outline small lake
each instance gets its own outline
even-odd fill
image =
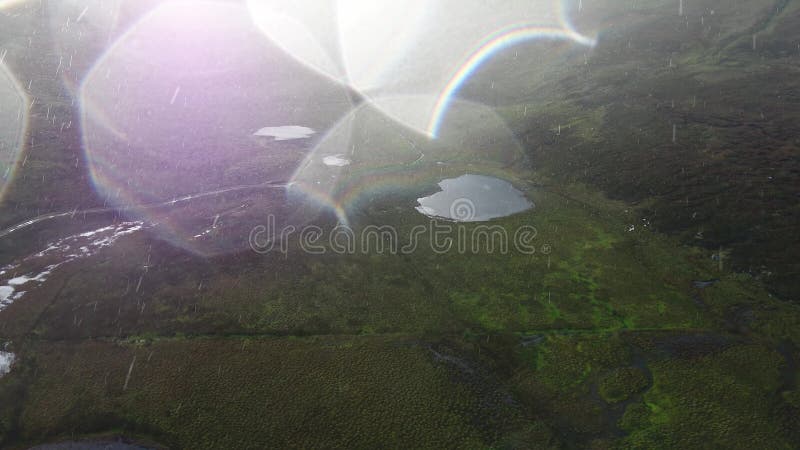
[[[533,208],[533,204],[525,195],[510,183],[501,179],[488,176],[467,174],[456,178],[443,180],[439,184],[441,191],[417,200],[419,204],[416,209],[421,213],[429,217],[442,218],[460,222],[480,222],[511,215]]]
[[[272,137],[277,141],[293,140],[298,139],[306,139],[313,135],[316,132],[311,128],[300,126],[291,125],[289,126],[265,127],[260,129],[254,133],[255,136]]]

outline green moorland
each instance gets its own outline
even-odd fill
[[[523,223],[537,227],[536,253],[462,252],[435,253],[423,238],[414,254],[396,255],[369,250],[348,255],[306,255],[295,244],[286,252],[202,260],[156,242],[145,233],[130,235],[94,257],[71,263],[40,288],[2,313],[0,332],[22,359],[0,383],[2,438],[11,447],[67,437],[118,434],[173,448],[347,447],[510,448],[753,448],[795,448],[798,442],[797,359],[800,355],[800,307],[772,298],[754,278],[723,269],[710,253],[641,227],[626,206],[576,186],[568,189],[528,188],[536,209],[492,222],[511,230]],[[408,212],[393,199],[390,206],[376,202],[366,213],[370,222],[396,224],[399,236],[428,219]],[[126,290],[126,280],[138,274],[148,248],[154,248],[142,290]],[[718,282],[699,288],[693,281],[714,279]]]
[[[12,372],[0,378],[0,447],[23,448],[40,443],[89,437],[127,436],[152,447],[185,448],[342,447],[681,449],[690,448],[800,448],[800,307],[797,302],[798,201],[798,76],[800,3],[795,0],[691,1],[681,17],[673,0],[599,1],[586,2],[576,27],[592,25],[602,33],[593,51],[566,51],[564,59],[549,59],[564,43],[528,46],[500,56],[476,73],[461,96],[494,105],[525,151],[515,165],[536,168],[510,176],[537,204],[534,210],[491,222],[510,231],[523,224],[537,227],[536,254],[433,252],[424,239],[412,255],[366,253],[305,255],[294,241],[287,255],[246,253],[204,259],[166,244],[153,233],[133,233],[95,255],[58,268],[44,284],[0,313],[0,343],[18,356]],[[51,81],[59,60],[45,33],[3,15],[4,48],[34,49],[40,59],[10,52],[6,59],[38,100],[32,105],[27,156],[0,209],[0,221],[5,227],[41,213],[102,205],[87,177],[79,126],[60,128],[61,122],[80,122],[67,91]],[[99,228],[108,216],[48,224],[0,242],[2,264],[35,252],[59,236]],[[402,236],[429,220],[413,212],[413,196],[373,202],[356,223],[393,224]],[[243,161],[228,181],[244,178],[254,161]]]

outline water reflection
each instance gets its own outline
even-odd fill
[[[444,180],[438,184],[442,190],[430,196],[418,199],[419,205],[416,209],[421,213],[431,217],[448,219],[460,222],[481,222],[518,213],[533,208],[533,203],[526,198],[523,193],[506,181],[488,176],[467,174],[456,178]]]
[[[513,177],[513,167],[522,167],[524,154],[517,139],[497,114],[483,105],[458,101],[453,104],[444,129],[438,139],[432,140],[394,121],[371,103],[366,103],[355,109],[322,137],[292,178],[292,192],[300,193],[305,206],[293,212],[304,217],[313,217],[326,209],[335,213],[341,223],[347,223],[358,216],[366,205],[385,195],[407,195],[414,199],[425,186],[432,186],[441,179],[469,173]],[[395,104],[410,105],[410,112],[420,96],[412,96],[407,102],[401,96],[394,99]]]
[[[260,129],[254,133],[255,136],[272,137],[277,141],[291,140],[298,139],[303,139],[311,137],[315,132],[313,129],[301,126],[280,126],[276,127],[265,127]]]

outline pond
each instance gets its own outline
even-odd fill
[[[459,222],[480,222],[508,216],[530,209],[534,206],[530,200],[510,183],[498,178],[481,175],[466,174],[456,178],[443,180],[439,184],[441,191],[417,200],[419,204],[416,209],[421,213],[430,217],[448,219]]]

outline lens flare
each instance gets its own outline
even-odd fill
[[[203,254],[223,252],[248,224],[272,211],[294,224],[329,215],[345,225],[354,219],[362,203],[382,194],[417,191],[423,186],[435,186],[443,176],[457,176],[469,172],[511,178],[523,152],[505,123],[490,107],[456,98],[459,92],[481,66],[507,48],[526,41],[546,39],[593,46],[595,41],[579,33],[568,20],[564,3],[542,0],[408,2],[337,0],[248,0],[244,3],[209,0],[194,2],[180,0],[158,3],[145,15],[125,13],[124,3],[65,3],[53,9],[55,32],[66,36],[60,50],[72,58],[60,72],[68,85],[80,79],[79,96],[86,159],[97,191],[110,203],[145,221],[155,223],[165,239]],[[116,38],[88,70],[80,49],[87,40]],[[284,130],[304,130],[298,137],[284,139]],[[352,110],[353,93],[367,101]],[[119,28],[130,17],[139,17],[126,31]]]
[[[0,11],[11,9],[19,5],[21,5],[29,2],[31,0],[0,0]]]
[[[341,59],[346,72],[346,80],[349,85],[363,93],[381,90],[385,85],[387,79],[393,78],[404,69],[400,66],[405,59],[405,55],[412,54],[415,46],[426,45],[420,33],[428,25],[427,20],[435,17],[440,7],[437,3],[426,0],[407,0],[402,2],[383,0],[345,0],[337,2],[337,28]]]
[[[324,131],[352,107],[343,88],[298,65],[284,53],[262,38],[243,6],[228,2],[206,1],[165,2],[130,27],[93,66],[80,87],[80,100],[84,147],[91,176],[98,193],[112,205],[128,211],[135,219],[157,224],[155,231],[174,244],[206,255],[236,250],[247,244],[248,227],[262,222],[268,213],[289,216],[282,181],[286,183],[311,146],[312,138],[278,140],[257,134],[260,129],[290,127]]]
[[[466,83],[479,67],[485,63],[498,53],[507,48],[526,41],[545,39],[552,39],[574,40],[574,33],[561,28],[551,28],[533,27],[526,25],[516,25],[504,30],[496,32],[487,37],[453,75],[443,90],[435,104],[427,129],[427,133],[434,138],[438,136],[442,121],[449,105],[462,86]]]
[[[525,155],[521,147],[502,119],[488,107],[468,102],[454,101],[447,122],[449,126],[438,139],[433,140],[402,125],[388,117],[372,104],[365,104],[354,110],[327,133],[299,168],[292,178],[292,190],[300,196],[306,195],[306,204],[302,214],[319,215],[321,210],[328,210],[335,214],[341,223],[350,223],[363,212],[365,204],[386,195],[404,195],[413,200],[421,191],[434,186],[444,177],[461,175],[468,172],[511,178],[515,177],[513,167],[519,166]],[[410,104],[432,102],[413,96],[405,100]],[[390,101],[396,104],[403,103],[403,98],[395,98]],[[331,164],[330,161],[345,161],[345,164]]]
[[[13,178],[21,154],[28,121],[28,107],[30,103],[23,88],[4,63],[0,62],[0,204],[3,200],[4,195]]]
[[[339,57],[335,16],[336,10],[336,0],[295,0],[291,1],[273,0],[247,0],[246,4],[253,21],[263,34],[294,58],[311,69],[331,79],[341,83],[347,82],[344,68]]]
[[[102,54],[119,26],[123,0],[63,0],[58,2],[49,2],[44,5],[55,51],[58,56],[58,65],[55,72],[61,77],[64,86],[73,97],[77,97],[80,82],[93,65],[98,54]]]
[[[540,39],[556,39],[592,47],[597,41],[578,32],[568,19],[569,8],[567,0],[457,0],[396,2],[389,0],[343,0],[288,2],[276,0],[247,0],[253,19],[270,39],[299,61],[330,78],[347,85],[388,115],[419,132],[435,137],[443,117],[452,99],[479,66],[504,49],[527,40]],[[403,104],[403,110],[396,110],[397,103],[388,99],[412,96],[421,100],[433,97],[434,101],[415,105]]]
[[[575,0],[557,0],[556,8],[559,13],[559,22],[561,27],[568,33],[570,38],[577,43],[589,47],[595,47],[597,44],[597,37],[592,37],[577,30],[573,24],[571,18],[571,12],[577,8],[579,14],[583,9],[583,0],[577,0],[577,6]]]

